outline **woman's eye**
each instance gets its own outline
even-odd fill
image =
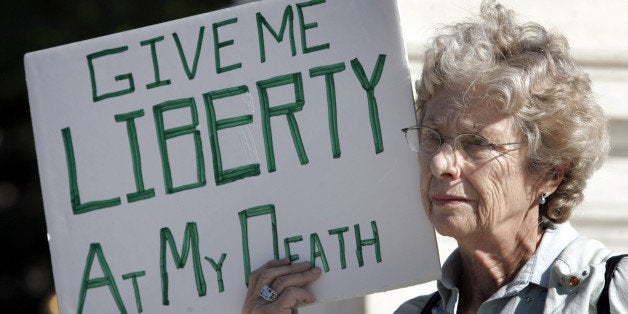
[[[440,136],[439,136],[436,134],[430,134],[426,136],[425,135],[425,140],[432,142],[440,142]]]
[[[428,132],[424,131],[419,134],[419,138],[421,142],[439,142],[440,140],[440,139],[439,135],[434,132]]]
[[[490,142],[486,139],[482,137],[477,135],[473,135],[469,134],[468,136],[463,136],[460,140],[462,146],[467,147],[481,148],[490,146]]]
[[[489,144],[489,142],[485,139],[476,137],[473,141],[473,145],[482,146],[488,146]]]

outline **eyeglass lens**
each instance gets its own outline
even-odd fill
[[[417,152],[428,155],[432,155],[436,153],[447,138],[442,136],[436,131],[430,128],[425,127],[409,128],[405,131],[407,140],[412,149]],[[476,159],[486,158],[492,150],[491,143],[485,138],[476,134],[460,134],[454,138],[454,147],[467,156]]]

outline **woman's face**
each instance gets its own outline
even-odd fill
[[[501,234],[516,231],[530,214],[538,218],[538,210],[529,210],[534,206],[537,192],[532,181],[526,173],[526,145],[508,145],[504,147],[505,151],[490,150],[487,158],[473,159],[465,155],[460,148],[453,149],[453,138],[462,133],[478,133],[495,144],[519,142],[524,139],[515,127],[511,117],[500,113],[480,96],[466,90],[454,90],[442,89],[426,104],[425,115],[421,124],[432,128],[447,138],[437,152],[433,155],[419,154],[421,173],[421,191],[424,207],[430,220],[440,234],[451,236],[459,240],[488,233]]]

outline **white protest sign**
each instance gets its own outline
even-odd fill
[[[239,313],[245,295],[248,273],[270,259],[288,257],[296,261],[309,261],[324,270],[321,279],[308,288],[323,302],[434,280],[439,271],[434,232],[420,207],[417,157],[409,150],[399,129],[415,124],[410,79],[395,1],[367,0],[272,1],[267,0],[28,54],[25,58],[27,78],[55,281],[61,312],[106,313],[118,312],[175,313]]]

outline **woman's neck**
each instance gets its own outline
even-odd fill
[[[458,240],[462,262],[462,275],[458,285],[460,289],[460,297],[458,309],[458,313],[476,313],[482,303],[495,293],[500,288],[513,280],[528,260],[534,253],[540,243],[544,230],[538,225],[538,218],[535,223],[523,223],[518,226],[504,227],[481,234],[481,240],[470,238]]]

